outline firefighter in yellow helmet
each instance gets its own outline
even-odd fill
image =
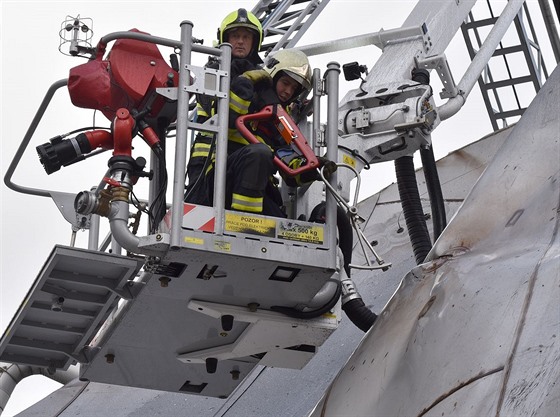
[[[228,152],[226,182],[226,208],[278,217],[286,217],[281,196],[274,175],[277,171],[272,159],[277,156],[290,168],[295,169],[305,163],[301,156],[288,145],[275,128],[266,122],[259,122],[253,128],[255,135],[259,140],[258,144],[250,143],[234,128],[230,128],[228,138]],[[267,58],[264,69],[247,71],[232,81],[230,96],[230,126],[234,126],[235,117],[259,111],[266,105],[280,105],[286,108],[298,97],[310,92],[312,81],[311,70],[308,59],[302,52],[294,50],[282,50]],[[297,186],[317,179],[316,171],[306,178],[295,178],[282,175],[286,183],[291,186]],[[206,181],[209,199],[213,198],[214,169],[210,168]],[[319,158],[321,165],[328,163],[324,158]],[[330,163],[330,170],[336,169],[336,164]]]
[[[258,53],[262,44],[263,36],[263,31],[261,23],[255,15],[242,7],[226,15],[217,31],[217,40],[220,44],[226,42],[232,44],[231,76],[232,80],[243,72],[255,69],[263,62]],[[199,132],[196,137],[191,147],[190,156],[187,167],[188,184],[186,188],[185,201],[198,204],[209,204],[206,197],[206,188],[204,184],[204,173],[209,162],[208,156],[211,149],[214,135],[207,132]],[[216,113],[216,100],[206,96],[197,96],[196,121],[202,124]],[[206,67],[218,69],[218,63],[214,60],[210,60]]]
[[[228,14],[223,20],[218,31],[217,38],[220,43],[229,42],[232,46],[232,59],[247,59],[255,66],[262,63],[262,61],[258,54],[262,44],[263,36],[263,31],[261,23],[255,15],[242,8]]]

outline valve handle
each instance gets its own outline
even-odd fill
[[[251,143],[256,144],[261,143],[249,129],[246,124],[253,121],[271,121],[280,134],[288,144],[297,148],[307,161],[305,164],[295,169],[291,168],[281,160],[278,156],[274,155],[274,162],[277,167],[286,174],[290,176],[295,176],[305,172],[320,168],[320,164],[317,157],[296,124],[287,112],[279,105],[268,105],[258,112],[245,115],[238,117],[235,123],[237,128],[243,137]]]
[[[114,179],[106,176],[106,177],[103,178],[103,182],[104,182],[109,185],[113,187],[121,187],[121,183]]]

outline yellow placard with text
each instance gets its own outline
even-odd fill
[[[324,228],[320,225],[306,225],[297,223],[287,220],[282,220],[279,224],[278,233],[278,238],[318,244],[323,244],[324,238]]]
[[[225,224],[225,230],[230,232],[251,234],[271,237],[275,237],[276,225],[276,221],[277,220],[254,216],[247,214],[226,213]]]

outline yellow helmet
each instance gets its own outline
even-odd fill
[[[239,8],[239,9],[228,14],[223,20],[218,31],[218,41],[222,43],[227,41],[227,31],[233,29],[233,28],[244,27],[254,32],[254,39],[257,41],[253,51],[258,52],[261,48],[263,37],[263,31],[261,23],[255,15],[243,8]]]
[[[311,90],[312,80],[312,74],[310,65],[307,57],[302,51],[291,49],[284,49],[276,52],[266,58],[264,68],[275,82],[280,75],[284,74],[290,77],[296,81],[301,85],[302,89],[308,92]]]

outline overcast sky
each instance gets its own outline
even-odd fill
[[[193,36],[202,39],[210,46],[223,17],[237,7],[253,8],[257,1],[218,1],[214,0],[169,2],[109,1],[36,2],[3,0],[1,4],[1,81],[2,96],[0,118],[1,132],[1,172],[3,177],[44,95],[53,82],[68,77],[69,69],[86,61],[81,58],[65,56],[58,51],[60,42],[59,33],[62,21],[68,16],[93,19],[93,44],[97,43],[100,37],[109,33],[134,28],[162,37],[178,39],[180,35],[180,22],[187,19],[194,23]],[[15,193],[2,183],[1,194],[2,220],[1,224],[0,333],[6,328],[55,244],[69,245],[71,233],[69,224],[64,220],[51,200]],[[93,123],[93,111],[72,107],[65,89],[59,91],[33,138],[13,179],[19,185],[76,193],[98,184],[106,169],[107,156],[103,155],[61,170],[50,176],[46,175],[33,149],[55,136]],[[366,1],[332,0],[299,43],[303,45],[400,27],[416,2],[409,0]],[[435,154],[439,158],[456,149],[491,132],[491,126],[476,87],[463,110],[454,118],[441,124],[432,136]],[[10,400],[3,416],[10,416],[32,404],[61,385],[39,377],[31,377],[22,382]],[[324,71],[328,61],[337,61],[341,64],[357,60],[371,68],[381,52],[373,46],[322,57],[310,57],[311,65]],[[385,163],[363,174],[360,200],[394,182],[393,164]],[[469,63],[464,42],[459,34],[445,52],[457,83]],[[348,89],[358,88],[357,82],[347,82],[341,77],[341,98]],[[109,126],[108,121],[98,113],[96,119],[97,126]],[[87,238],[85,232],[78,232],[78,244],[83,245]],[[193,58],[193,64],[202,64],[206,57]],[[170,50],[164,50],[164,57],[169,56]],[[530,0],[535,6],[538,0]],[[437,97],[440,90],[435,87]]]

